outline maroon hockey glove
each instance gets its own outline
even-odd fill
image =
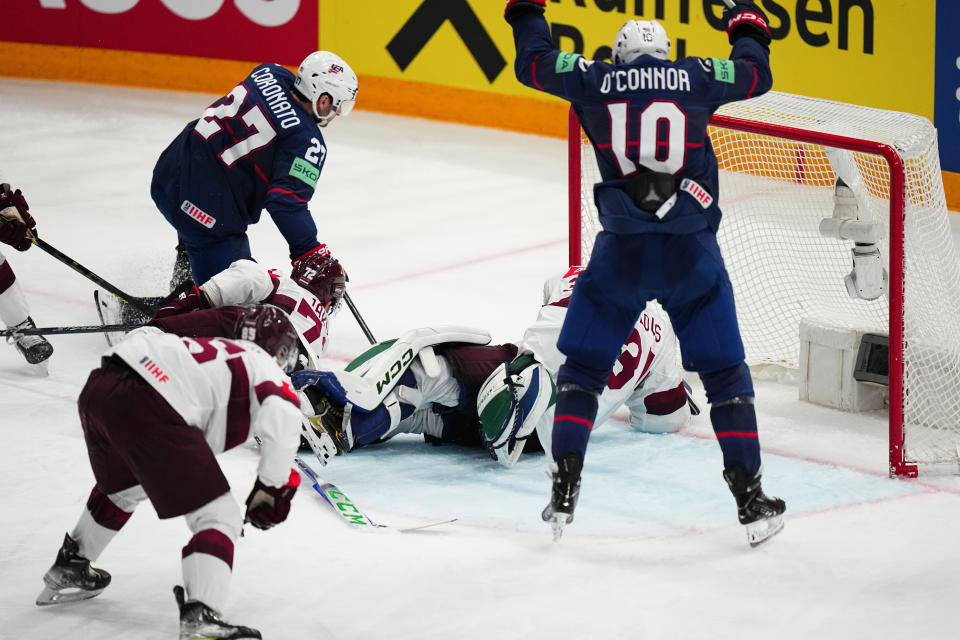
[[[725,9],[723,13],[723,19],[726,23],[726,28],[730,45],[742,37],[749,37],[756,40],[766,47],[771,43],[771,37],[767,17],[759,7],[752,2],[739,2],[734,7]]]
[[[210,308],[210,305],[206,297],[198,287],[194,285],[172,300],[163,305],[158,308],[153,319],[160,319],[172,316]]]
[[[13,247],[19,251],[26,251],[33,244],[29,232],[34,234],[36,225],[35,221],[28,211],[29,207],[20,190],[11,191],[9,185],[3,184],[0,189],[0,213],[11,206],[16,210],[22,220],[5,216],[0,224],[0,241]]]
[[[284,521],[288,516],[292,499],[295,494],[300,482],[300,476],[295,469],[291,469],[289,480],[284,486],[277,488],[264,485],[258,477],[252,490],[246,501],[246,510],[245,521],[251,523],[254,527],[264,530],[268,529]]]
[[[511,20],[523,14],[528,13],[535,12],[542,15],[545,10],[545,4],[546,0],[507,0],[504,15],[507,22],[511,22]]]

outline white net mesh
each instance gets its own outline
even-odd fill
[[[895,290],[873,302],[848,297],[843,278],[852,270],[851,241],[823,237],[819,232],[820,220],[834,215],[834,185],[839,172],[857,195],[860,221],[877,223],[882,237],[878,245],[889,272],[898,267],[890,264],[890,166],[880,155],[834,149],[824,137],[819,144],[712,126],[710,134],[720,167],[720,205],[724,215],[718,235],[733,285],[748,365],[773,364],[794,368],[798,366],[800,321],[804,319],[888,334],[890,302],[899,294]],[[828,134],[892,145],[902,160],[905,182],[905,205],[903,219],[903,397],[889,402],[902,403],[905,440],[904,460],[921,464],[957,462],[960,432],[960,264],[952,238],[940,172],[936,132],[928,120],[916,116],[772,92],[760,98],[726,105],[717,114],[753,122],[792,127],[817,136]],[[581,260],[587,261],[599,224],[592,200],[592,186],[599,178],[593,150],[585,136],[581,136]]]

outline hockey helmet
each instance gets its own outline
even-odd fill
[[[347,279],[344,269],[339,262],[329,256],[318,253],[314,253],[297,260],[294,264],[291,277],[297,284],[311,293],[325,306],[329,303],[327,311],[328,315],[333,315],[338,308],[345,290]]]
[[[317,51],[307,56],[299,66],[294,87],[310,102],[319,127],[325,127],[333,116],[333,114],[345,116],[351,112],[355,104],[358,91],[358,81],[356,75],[347,63],[338,56],[328,51]],[[317,101],[324,94],[329,95],[332,103],[331,113],[326,116],[321,116],[317,109]]]
[[[656,20],[645,21],[629,20],[621,28],[618,32],[613,45],[612,58],[614,64],[623,64],[632,62],[641,55],[649,55],[662,60],[668,60],[671,48],[671,42],[664,27]]]
[[[299,339],[291,322],[285,313],[278,308],[270,305],[257,305],[245,309],[238,318],[234,326],[234,338],[253,342],[273,357],[282,370],[288,374],[294,371],[298,363],[299,347]]]

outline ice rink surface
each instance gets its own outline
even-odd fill
[[[410,436],[335,459],[323,472],[377,521],[404,526],[457,516],[458,522],[417,533],[355,531],[337,520],[308,485],[301,485],[288,522],[266,533],[249,527],[237,546],[227,619],[261,629],[265,638],[360,639],[752,639],[956,638],[956,572],[960,562],[960,475],[948,474],[901,481],[887,478],[886,415],[849,415],[799,402],[794,384],[760,379],[756,393],[767,491],[787,500],[786,530],[761,548],[749,548],[721,475],[720,453],[704,414],[677,435],[638,434],[617,419],[598,428],[590,441],[576,521],[556,545],[538,516],[550,491],[543,456],[527,456],[514,470],[501,469],[482,452],[428,445]],[[515,341],[537,312],[543,280],[566,267],[566,151],[560,140],[356,111],[324,131],[329,155],[311,205],[323,240],[348,269],[352,298],[377,338],[384,339],[419,325],[464,324],[488,329],[496,342]],[[32,370],[11,347],[0,348],[0,515],[0,639],[135,638],[146,640],[177,637],[177,614],[170,588],[180,581],[180,549],[190,536],[182,519],[162,521],[144,504],[96,564],[114,574],[109,590],[87,602],[40,609],[33,604],[44,572],[83,508],[92,481],[76,410],[76,396],[106,345],[101,334],[51,337],[56,350],[46,375]],[[153,163],[166,144],[217,96],[6,79],[0,79],[0,177],[24,191],[43,239],[132,295],[160,295],[169,277],[176,235],[153,206],[148,193]],[[96,323],[92,283],[35,247],[23,255],[3,246],[40,326]],[[346,307],[332,321],[330,359],[341,365],[368,344]],[[285,271],[290,266],[283,240],[266,214],[249,235],[258,261]],[[256,451],[243,446],[220,457],[238,501],[244,500],[254,480]]]

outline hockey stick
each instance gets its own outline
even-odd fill
[[[37,327],[25,329],[17,329],[9,328],[0,332],[0,336],[7,337],[25,335],[44,335],[77,334],[123,331],[127,332],[144,325],[138,324],[114,324],[112,325],[91,325],[71,326],[49,327]]]
[[[385,526],[376,524],[365,514],[336,486],[328,482],[321,483],[312,470],[299,456],[295,456],[294,461],[300,471],[311,483],[312,487],[341,518],[347,524],[358,528],[369,529]]]
[[[357,529],[369,530],[374,529],[384,529],[397,531],[403,533],[421,530],[457,521],[457,517],[449,519],[415,526],[398,528],[387,525],[375,523],[350,500],[342,490],[332,483],[326,481],[321,483],[312,470],[299,456],[295,456],[294,460],[300,471],[311,483],[312,487],[339,516],[344,523]]]
[[[344,299],[351,312],[357,321],[361,329],[365,336],[371,344],[376,344],[377,342],[371,331],[363,319],[348,293],[344,290]]]
[[[29,232],[31,242],[58,260],[119,298],[145,313],[152,314],[153,310],[141,300],[124,292],[77,262],[34,234]],[[0,223],[6,223],[6,219],[0,216]]]
[[[141,312],[152,315],[155,309],[146,303],[142,298],[134,297],[108,282],[101,277],[38,237],[34,236],[32,240],[34,244],[58,260],[93,282],[116,296],[121,300],[129,304]]]

